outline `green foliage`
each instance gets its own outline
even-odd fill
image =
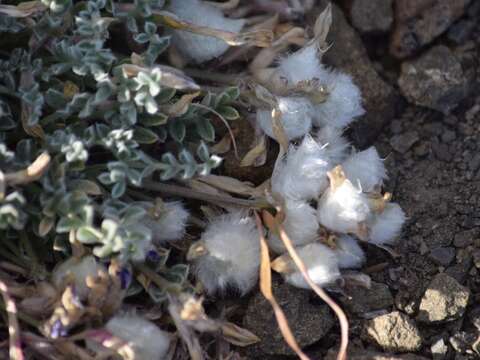
[[[151,247],[151,231],[140,223],[146,210],[132,202],[131,189],[140,188],[147,177],[164,181],[206,175],[220,164],[221,159],[210,154],[208,143],[215,141],[215,129],[210,120],[220,117],[226,120],[235,120],[239,116],[232,104],[240,94],[238,88],[229,88],[219,94],[207,93],[180,107],[182,96],[200,90],[196,83],[177,70],[160,64],[170,41],[169,36],[160,36],[161,30],[151,15],[154,8],[161,9],[165,2],[158,0],[136,0],[131,4],[102,0],[88,0],[75,3],[69,0],[42,0],[43,7],[27,19],[0,14],[0,149],[0,230],[3,239],[8,234],[9,244],[16,244],[22,231],[47,249],[42,252],[52,252],[56,249],[69,252],[68,239],[74,238],[92,249],[93,253],[100,258],[115,258],[123,262],[143,262]],[[38,178],[9,184],[9,176],[30,166],[43,152],[50,155],[49,167]],[[184,283],[189,268],[182,263],[166,268],[167,253],[156,266],[164,278],[174,283]],[[141,50],[132,55],[122,40],[122,48],[113,47],[115,37],[133,39],[133,45]],[[165,298],[164,290],[151,285],[148,292],[156,301]],[[0,258],[7,255],[7,250],[2,247]]]

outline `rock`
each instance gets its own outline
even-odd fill
[[[332,4],[333,12],[333,22],[327,41],[334,44],[323,57],[325,63],[331,65],[352,76],[355,83],[361,90],[366,114],[351,125],[353,139],[358,147],[362,149],[370,145],[376,138],[383,127],[389,119],[393,119],[396,111],[395,107],[398,102],[398,96],[391,86],[382,79],[376,71],[359,36],[347,21],[343,13],[337,5]],[[326,0],[321,2],[321,10],[327,4]]]
[[[355,28],[361,32],[388,32],[393,22],[393,11],[392,0],[354,0],[351,6],[350,14],[352,23]]]
[[[446,356],[448,351],[448,347],[445,343],[445,342],[442,338],[438,340],[431,346],[432,359],[435,360],[441,360],[445,359]]]
[[[348,293],[348,297],[342,297],[341,300],[343,304],[349,312],[358,315],[363,315],[371,312],[390,308],[393,304],[393,297],[387,285],[381,283],[373,282],[372,281],[370,290],[360,286],[352,287]]]
[[[450,321],[458,318],[462,316],[467,306],[470,294],[469,289],[461,285],[452,277],[444,273],[439,273],[432,281],[428,287],[420,303],[417,320],[424,322],[435,322]]]
[[[278,302],[282,308],[287,318],[292,332],[300,347],[304,347],[312,344],[316,342],[329,332],[335,322],[334,318],[329,308],[326,304],[314,305],[309,302],[310,295],[309,291],[294,288],[287,284],[281,284],[276,286],[274,281],[274,294]],[[268,302],[259,291],[250,301],[244,319],[244,326],[258,336],[262,341],[248,348],[252,356],[273,355],[295,355],[285,342],[279,330],[274,313],[269,302]]]
[[[457,45],[462,45],[469,37],[475,28],[476,24],[475,20],[467,19],[462,19],[452,26],[450,28],[448,31],[447,36],[448,39],[453,42]]]
[[[422,339],[414,321],[404,314],[397,311],[388,314],[379,316],[367,322],[362,333],[363,337],[377,345],[388,351],[401,352],[406,352],[418,350],[421,347]]]
[[[447,268],[445,271],[446,274],[454,278],[458,283],[463,284],[472,265],[472,257],[470,254],[466,254],[471,256],[468,256],[461,261],[454,265]]]
[[[432,144],[432,149],[435,156],[438,160],[446,162],[450,162],[452,160],[453,156],[453,155],[450,151],[449,146],[446,144],[439,143],[436,143]]]
[[[475,239],[480,235],[478,229],[472,229],[470,230],[462,231],[462,232],[455,234],[454,241],[453,243],[455,247],[461,248],[465,248],[473,244]]]
[[[390,52],[395,56],[399,58],[403,58],[414,54],[421,48],[429,43],[449,28],[451,24],[461,17],[470,1],[471,0],[403,0],[401,1],[395,1],[395,26],[391,37],[390,48]]]
[[[472,309],[469,313],[468,320],[479,332],[480,330],[480,306],[478,305]]]
[[[429,257],[437,264],[445,267],[449,265],[454,260],[455,256],[456,253],[454,248],[452,247],[438,247],[440,248],[436,248],[431,251]]]
[[[454,131],[450,130],[446,130],[442,133],[441,138],[442,142],[446,143],[450,143],[456,139],[456,134]]]
[[[447,46],[439,45],[432,48],[417,59],[402,63],[401,74],[398,81],[401,92],[412,103],[440,111],[446,115],[457,106],[459,102],[467,95],[470,85],[469,77],[465,75],[461,64]]]
[[[459,331],[449,338],[449,341],[452,346],[456,352],[464,354],[467,350],[471,348],[472,344],[477,340],[478,336],[478,335],[472,333],[468,333],[463,331]]]
[[[409,131],[402,134],[393,136],[390,140],[390,144],[394,150],[398,152],[403,154],[407,152],[419,139],[418,133],[415,131]]]

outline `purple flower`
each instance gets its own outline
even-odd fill
[[[60,337],[64,337],[68,335],[67,331],[64,326],[61,322],[60,320],[56,320],[51,327],[51,329],[50,333],[51,337],[55,339]]]
[[[123,289],[127,289],[129,286],[132,280],[132,276],[131,272],[127,269],[126,268],[122,268],[118,274],[120,278],[121,284],[121,288]]]
[[[148,251],[146,256],[147,260],[153,263],[156,263],[160,261],[160,257],[158,253],[154,250],[149,250],[151,251]]]

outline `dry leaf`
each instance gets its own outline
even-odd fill
[[[331,3],[328,3],[326,7],[318,17],[315,23],[314,28],[314,38],[321,50],[327,48],[326,39],[332,23],[332,8]]]
[[[266,30],[256,30],[248,32],[238,33],[231,32],[198,25],[182,20],[172,13],[165,11],[153,11],[154,18],[160,21],[170,28],[186,31],[201,35],[214,37],[223,40],[230,46],[251,45],[259,47],[268,47],[271,45],[273,38],[273,32]]]
[[[274,296],[271,287],[271,277],[270,260],[268,248],[264,235],[263,227],[260,218],[255,211],[256,222],[259,233],[261,251],[260,256],[261,256],[260,273],[260,290],[265,298],[269,301],[272,307],[280,330],[285,340],[292,350],[303,360],[309,360],[309,357],[303,353],[295,339],[289,327],[288,322],[286,317]],[[266,214],[266,211],[262,212]]]
[[[263,194],[259,194],[253,184],[248,182],[243,182],[232,177],[215,175],[210,174],[205,176],[199,177],[198,180],[219,189],[227,192],[241,195],[252,196],[260,196]]]
[[[5,180],[6,184],[11,186],[18,185],[26,184],[37,180],[45,173],[48,168],[51,159],[48,153],[44,152],[39,156],[37,158],[27,169],[18,171],[13,173],[5,174]]]
[[[228,342],[234,345],[244,347],[254,344],[259,342],[261,340],[256,335],[251,332],[232,323],[227,322],[222,324],[221,325],[221,332],[224,339]]]
[[[186,94],[182,95],[180,99],[174,104],[167,107],[165,109],[166,114],[167,114],[171,116],[176,117],[180,116],[184,114],[188,111],[189,106],[194,99],[200,95],[200,92],[194,92],[196,93]]]
[[[230,10],[234,9],[239,5],[240,1],[241,0],[229,0],[224,2],[204,1],[206,3],[222,10]]]
[[[227,134],[223,136],[223,137],[218,143],[210,147],[210,152],[213,154],[217,154],[219,155],[227,153],[231,149],[232,141],[230,134]]]
[[[309,275],[308,270],[296,251],[282,224],[277,222],[275,225],[278,230],[278,234],[288,252],[288,253],[295,264],[298,270],[307,283],[322,300],[327,303],[337,316],[339,320],[341,331],[341,341],[339,351],[337,355],[337,360],[347,360],[348,338],[348,334],[349,324],[346,316],[344,312],[338,304],[320,287],[313,282]],[[263,214],[268,213],[264,209]],[[272,222],[272,219],[268,220]]]
[[[241,161],[240,164],[241,167],[254,166],[261,166],[265,164],[267,155],[266,139],[266,135],[261,135],[256,137],[256,143],[253,148],[248,151],[248,152]]]
[[[3,5],[5,4],[0,5],[0,13],[16,18],[24,18],[29,17],[38,12],[42,12],[47,10],[47,7],[40,1],[28,1],[18,4],[17,6],[9,5]]]
[[[9,353],[10,359],[15,360],[23,360],[24,356],[22,350],[20,328],[17,316],[17,308],[15,303],[13,299],[10,295],[7,286],[4,281],[0,280],[0,292],[2,296],[5,309],[7,313],[8,324],[9,342]]]

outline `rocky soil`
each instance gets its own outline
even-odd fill
[[[368,263],[363,270],[372,278],[371,289],[349,286],[340,294],[333,294],[346,311],[350,321],[351,359],[411,359],[480,359],[480,133],[479,57],[480,47],[480,0],[344,0],[335,2],[331,41],[334,45],[325,57],[327,62],[350,73],[363,91],[367,115],[348,130],[351,140],[360,150],[374,144],[386,159],[390,177],[386,187],[407,213],[408,220],[393,254],[373,247],[367,249]],[[308,292],[288,291],[287,285],[278,285],[277,292],[280,304],[285,309],[299,342],[313,358],[333,359],[338,342],[338,325],[324,305]],[[253,296],[245,313],[243,324],[265,341],[244,353],[247,359],[288,359],[292,352],[275,336],[276,328],[272,311],[261,298]],[[312,21],[318,13],[312,13],[306,21]]]

